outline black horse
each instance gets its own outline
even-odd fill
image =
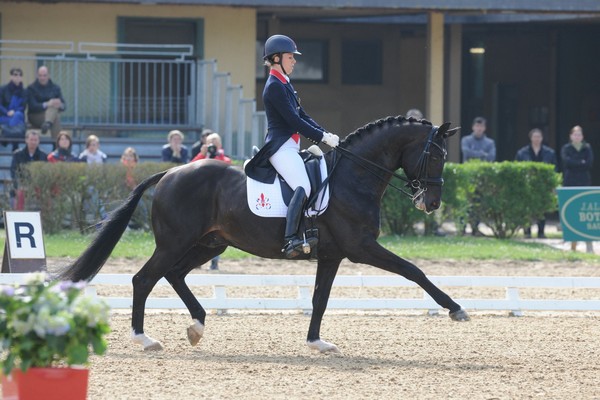
[[[147,350],[163,349],[161,343],[145,335],[143,327],[146,299],[159,279],[165,277],[188,308],[194,322],[187,330],[189,342],[195,346],[203,335],[206,313],[186,284],[185,277],[192,270],[224,252],[229,245],[260,257],[280,259],[284,257],[281,251],[285,223],[283,218],[262,218],[253,214],[246,204],[246,176],[240,169],[215,160],[204,160],[170,169],[147,178],[133,190],[128,199],[114,212],[85,252],[71,265],[61,271],[56,278],[74,280],[91,280],[99,271],[120,239],[143,193],[152,186],[156,185],[152,208],[152,224],[156,246],[154,253],[133,279],[132,338]],[[320,339],[320,328],[334,279],[342,259],[347,258],[352,262],[368,264],[403,276],[419,285],[441,306],[448,309],[453,320],[460,321],[470,320],[468,314],[446,294],[433,284],[419,268],[382,247],[377,241],[380,230],[380,206],[383,195],[396,169],[402,168],[407,176],[415,205],[429,213],[441,206],[442,175],[446,154],[446,139],[458,129],[448,130],[449,122],[437,128],[427,121],[410,119],[401,116],[382,119],[368,124],[348,136],[337,149],[324,154],[329,166],[336,164],[330,179],[330,202],[327,210],[315,220],[320,236],[315,286],[312,300],[313,310],[307,337],[308,347],[323,352],[338,352],[337,347]]]

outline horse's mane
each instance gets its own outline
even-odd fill
[[[383,126],[384,124],[399,123],[418,123],[424,125],[432,126],[432,123],[430,121],[423,119],[416,119],[413,117],[406,118],[405,116],[400,115],[396,116],[390,116],[386,117],[370,122],[351,133],[343,140],[340,142],[340,146],[345,147],[352,144],[352,142],[361,137],[362,135],[371,133],[375,128]]]

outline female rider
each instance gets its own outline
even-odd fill
[[[270,71],[263,93],[263,100],[268,123],[268,129],[264,146],[246,165],[245,172],[251,178],[266,183],[273,183],[278,172],[294,191],[287,211],[283,253],[284,251],[286,258],[294,258],[300,254],[305,243],[298,235],[304,205],[310,193],[311,189],[302,159],[298,153],[300,146],[300,133],[316,144],[322,142],[332,147],[337,147],[340,137],[326,131],[304,112],[299,99],[289,79],[296,62],[294,55],[300,55],[293,40],[283,35],[273,35],[265,42],[264,60]],[[310,246],[314,246],[318,243],[315,237],[307,241]]]

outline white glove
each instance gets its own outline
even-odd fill
[[[322,142],[333,148],[337,147],[339,143],[339,136],[328,132],[324,132],[323,135]]]

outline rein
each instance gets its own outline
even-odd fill
[[[443,185],[443,178],[434,178],[430,179],[428,176],[428,165],[431,145],[437,147],[445,157],[447,151],[432,140],[439,128],[434,125],[429,132],[427,142],[423,151],[419,159],[419,164],[417,177],[411,180],[370,160],[356,154],[347,149],[338,146],[334,150],[338,151],[345,156],[372,174],[377,178],[393,188],[411,198],[413,203],[426,191],[428,185]],[[386,182],[379,172],[384,172],[391,175],[396,178],[406,182],[406,186],[410,186],[414,190],[414,194],[407,191],[395,185],[390,182]],[[422,174],[425,178],[420,178]]]

